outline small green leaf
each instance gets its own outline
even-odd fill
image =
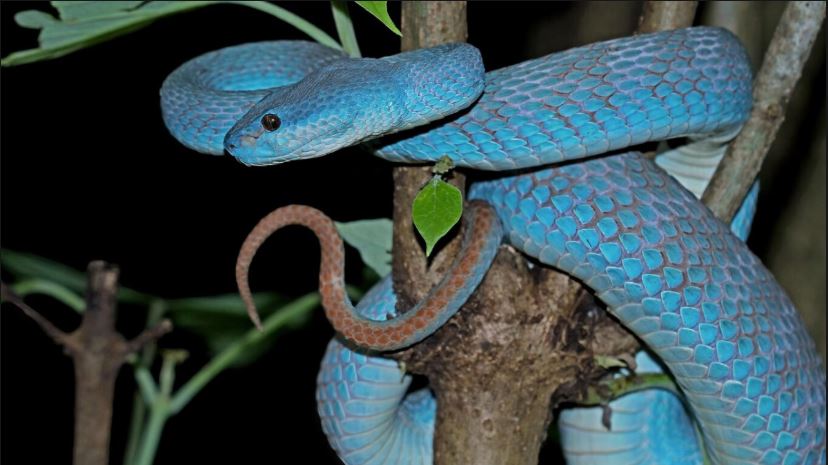
[[[386,27],[399,36],[403,36],[389,15],[387,9],[387,1],[356,1],[357,4],[383,23]]]
[[[413,223],[426,243],[426,254],[430,255],[434,246],[459,220],[462,214],[462,195],[459,189],[436,176],[423,187],[414,200],[412,211]]]
[[[391,255],[393,222],[389,219],[374,219],[372,220],[363,220],[344,223],[336,223],[337,228],[344,241],[358,250],[364,263],[376,272],[378,276],[385,277],[391,270]]]

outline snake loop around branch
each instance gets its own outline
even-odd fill
[[[751,72],[746,54],[733,34],[718,28],[692,28],[598,42],[485,73],[479,52],[468,44],[451,44],[378,59],[350,59],[322,46],[297,41],[248,44],[212,52],[182,65],[168,77],[161,89],[162,113],[170,132],[188,147],[216,155],[227,151],[246,165],[266,165],[325,155],[345,146],[363,142],[377,155],[393,162],[429,162],[447,154],[456,166],[505,173],[470,187],[469,197],[492,205],[507,242],[544,264],[570,273],[591,288],[612,314],[637,335],[676,378],[715,464],[825,464],[825,374],[814,345],[788,296],[744,243],[674,178],[637,153],[617,151],[646,142],[686,136],[715,136],[734,131],[745,121],[751,106]],[[430,463],[435,403],[426,390],[404,397],[410,381],[393,361],[333,341],[329,346],[319,375],[317,397],[324,430],[337,453],[347,464]],[[673,398],[643,393],[620,399],[630,415],[607,431],[589,419],[589,412],[570,412],[563,446],[571,463],[697,463],[700,459],[691,421]],[[381,321],[394,316],[392,288],[387,278],[346,314],[370,327],[394,326]],[[476,285],[471,279],[464,285],[443,288],[466,296]],[[342,285],[325,273],[321,291],[334,291]],[[344,337],[354,339],[354,326],[338,325]],[[484,260],[475,263],[482,268],[466,276],[483,276]],[[325,307],[342,303],[338,293]]]

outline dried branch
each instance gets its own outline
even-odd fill
[[[126,341],[115,329],[115,318],[118,272],[117,268],[101,261],[94,261],[88,266],[88,286],[86,296],[86,307],[80,326],[70,334],[64,333],[24,302],[4,285],[0,286],[3,300],[13,303],[38,324],[50,337],[63,346],[73,360],[75,371],[75,424],[74,465],[108,465],[109,444],[114,388],[117,373],[128,357],[148,342],[158,338],[173,329],[169,320],[163,320],[157,325],[146,330],[130,341]]]
[[[696,1],[646,1],[643,6],[642,13],[639,19],[639,24],[636,33],[642,34],[682,28],[691,26],[693,22],[698,2]]]
[[[764,160],[784,119],[789,99],[795,87],[826,14],[825,2],[788,2],[777,26],[761,67],[755,79],[753,96],[754,104],[751,116],[724,156],[702,198],[704,202],[722,221],[730,222],[759,171]]]

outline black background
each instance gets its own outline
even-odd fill
[[[2,247],[33,253],[82,269],[94,258],[119,264],[122,285],[168,298],[235,292],[233,270],[238,246],[255,222],[273,208],[295,202],[315,206],[339,221],[391,216],[391,165],[354,148],[323,158],[265,168],[246,168],[229,157],[212,157],[189,151],[167,134],[160,117],[157,92],[165,76],[186,60],[211,50],[252,40],[307,39],[302,33],[266,14],[240,6],[218,5],[160,20],[139,31],[55,60],[2,69]],[[319,311],[309,325],[286,335],[264,357],[248,368],[223,372],[178,415],[168,421],[157,455],[157,464],[280,461],[302,456],[300,463],[337,463],[320,429],[313,395],[318,362],[333,332]],[[72,365],[34,324],[9,306],[2,307],[2,460],[68,464],[71,459],[73,410]],[[579,44],[579,38],[570,32],[582,14],[575,4],[550,2],[526,4],[473,3],[469,7],[469,41],[481,50],[488,70]],[[266,244],[253,270],[252,287],[297,297],[316,288],[318,247],[309,232],[290,229]],[[398,52],[400,39],[357,7],[351,8],[363,56],[375,57]],[[32,8],[52,11],[46,2],[2,2],[2,55],[36,46],[36,32],[16,26],[13,13]],[[123,369],[117,385],[113,425],[111,463],[121,463],[133,390],[132,370]],[[190,357],[178,370],[178,379],[187,379],[210,358],[205,346],[197,337],[178,330],[160,341],[163,347],[188,349]],[[284,3],[289,9],[336,36],[328,2]],[[68,330],[78,323],[76,314],[46,298],[32,298],[29,303]],[[123,305],[119,315],[119,328],[127,337],[138,333],[144,321],[144,309]],[[348,282],[364,285],[357,254],[349,250]],[[600,38],[625,35],[635,27],[630,16]],[[539,29],[556,38],[538,43]],[[391,5],[391,15],[399,23],[399,6]]]

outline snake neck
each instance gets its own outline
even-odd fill
[[[485,80],[485,70],[479,50],[469,44],[455,43],[407,52],[381,59],[381,61],[400,65],[404,81],[401,87],[404,91],[404,111],[398,124],[385,134],[420,126],[456,113],[469,107],[478,99],[484,90]]]

